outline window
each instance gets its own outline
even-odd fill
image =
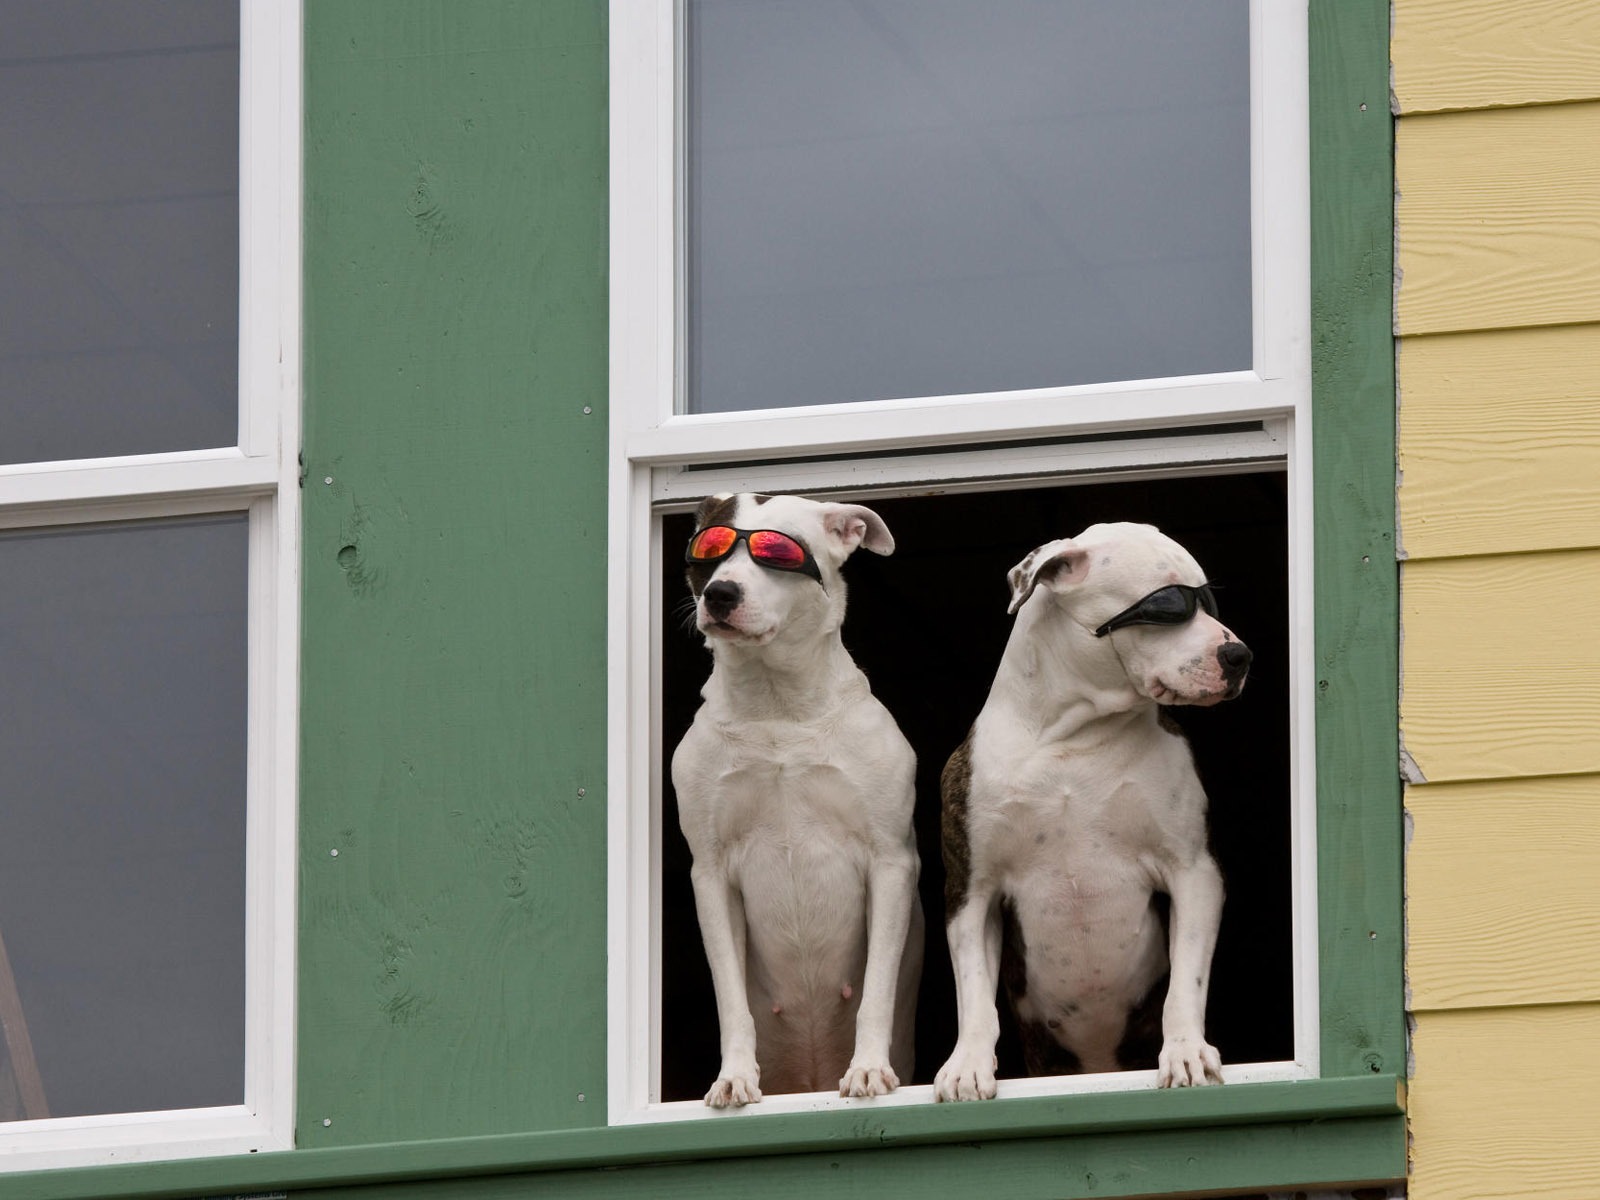
[[[845,640],[919,753],[918,819],[929,949],[920,996],[917,1078],[877,1105],[930,1102],[929,1081],[954,1043],[953,987],[943,953],[936,776],[980,706],[1006,636],[1003,572],[1032,546],[1114,516],[1153,521],[1177,535],[1228,588],[1225,617],[1259,653],[1248,701],[1189,722],[1212,803],[1214,848],[1232,876],[1208,1019],[1233,1081],[1314,1078],[1320,1071],[1317,819],[1312,710],[1312,574],[1306,12],[1271,4],[813,4],[719,0],[612,5],[611,1122],[693,1118],[716,1067],[716,1034],[665,764],[693,712],[705,657],[664,615],[682,595],[677,559],[696,500],[721,490],[792,491],[872,502],[902,545],[888,561],[857,562]],[[1152,1072],[1003,1081],[1001,1096],[1154,1086]],[[907,630],[961,629],[933,669],[908,669]],[[862,1104],[823,1094],[766,1097],[758,1114]],[[1242,741],[1263,749],[1247,766],[1235,749]]]
[[[8,283],[0,310],[0,759],[0,1170],[286,1148],[290,1142],[298,488],[299,14],[294,4],[122,0],[0,1],[7,53],[0,65],[0,149],[11,168],[0,204],[0,256]]]

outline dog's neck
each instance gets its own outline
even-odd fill
[[[710,716],[719,721],[757,721],[778,720],[806,723],[831,715],[849,703],[871,694],[866,678],[843,645],[837,627],[803,639],[780,637],[764,646],[717,641],[710,643],[715,667],[701,692]]]
[[[1154,703],[1134,690],[1111,648],[1075,621],[1048,595],[1039,595],[1021,608],[991,689],[988,706],[1015,728],[1029,730],[1039,741],[1067,745],[1099,742],[1133,721],[1154,719]]]

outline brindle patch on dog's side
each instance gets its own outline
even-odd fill
[[[965,900],[970,880],[971,862],[968,823],[968,806],[971,781],[971,747],[973,733],[969,730],[967,737],[948,759],[940,778],[941,808],[941,845],[945,876],[944,890],[947,921],[955,916]]]

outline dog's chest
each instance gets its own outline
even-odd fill
[[[868,832],[858,773],[803,746],[786,752],[730,763],[712,782],[705,818],[716,843],[731,853],[757,845],[787,849],[844,846],[865,841]]]
[[[983,755],[972,785],[971,817],[974,864],[1009,890],[1025,878],[1076,879],[1080,886],[1104,878],[1108,887],[1149,889],[1158,885],[1171,861],[1185,859],[1205,842],[1205,801],[1185,745],[1180,739],[1161,732],[1088,754],[1070,754],[1049,746],[1033,746],[1013,758]]]
[[[701,795],[684,813],[684,827],[697,861],[715,862],[740,891],[748,923],[752,968],[786,1010],[804,1003],[818,977],[836,1006],[841,983],[860,976],[866,882],[872,837],[864,788],[873,770],[858,760],[835,761],[826,739],[798,737],[791,728],[782,739],[767,737],[723,745]]]
[[[1002,880],[1008,892],[1026,879],[1077,879],[1082,886],[1104,878],[1109,886],[1125,887],[1132,883],[1151,888],[1159,875],[1159,861],[1172,839],[1171,818],[1164,806],[1139,785],[1125,782],[1108,789],[1077,787],[1062,783],[1045,791],[1010,795],[986,811],[974,813],[975,841],[982,849],[983,866]]]

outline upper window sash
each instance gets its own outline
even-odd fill
[[[611,366],[613,419],[626,430],[623,454],[640,465],[811,455],[890,448],[1246,420],[1300,411],[1309,397],[1309,279],[1306,6],[1251,1],[1251,203],[1253,363],[1248,371],[962,395],[930,396],[796,408],[693,414],[676,411],[683,381],[682,209],[683,205],[681,11],[675,0],[611,0],[611,73],[613,341]]]
[[[205,511],[220,494],[268,496],[284,481],[284,448],[298,445],[299,237],[299,4],[282,0],[241,0],[239,208],[239,285],[236,437],[233,445],[101,457],[0,464],[0,527],[102,519],[125,514],[125,505],[158,503],[175,511]]]

